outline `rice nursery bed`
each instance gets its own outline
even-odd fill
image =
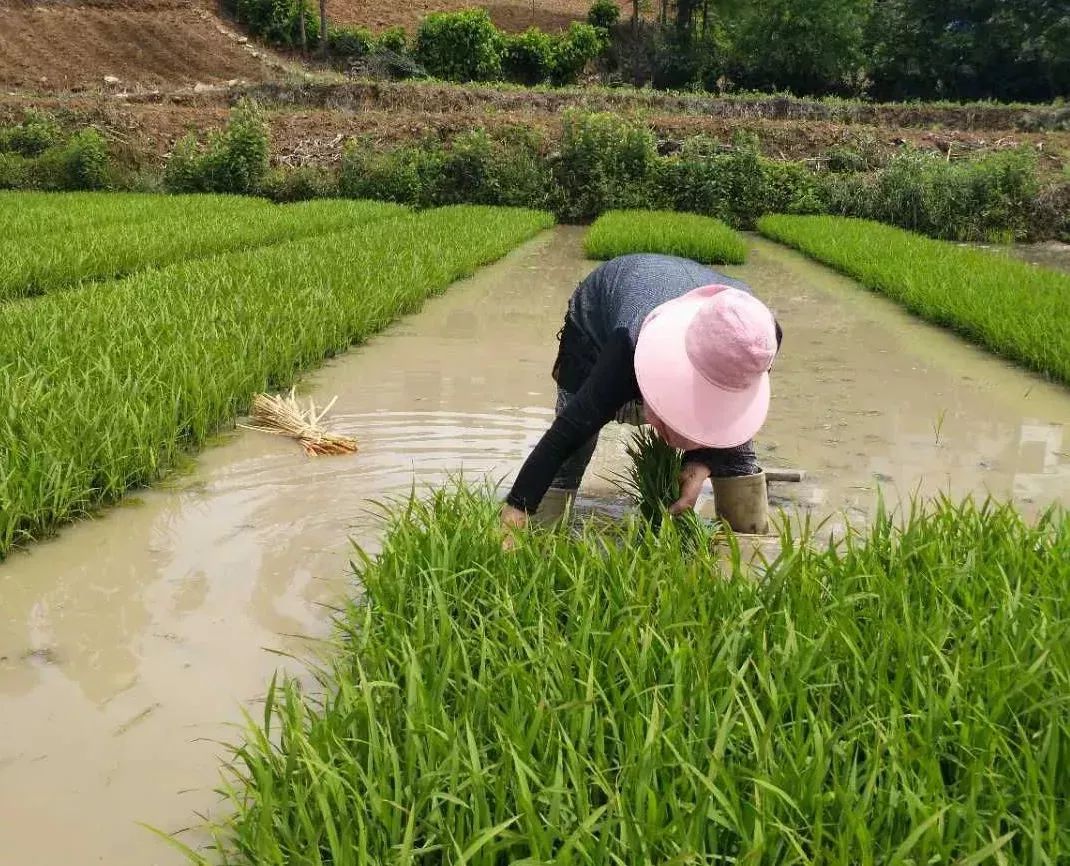
[[[24,236],[41,235],[120,223],[130,223],[181,215],[195,217],[202,211],[218,212],[229,208],[235,213],[251,213],[276,207],[267,200],[245,196],[198,194],[190,195],[165,195],[141,193],[67,192],[24,192],[0,191],[0,239],[7,241]]]
[[[7,306],[0,336],[0,390],[5,400],[0,432],[0,558],[16,543],[46,534],[60,522],[82,515],[97,504],[117,500],[126,489],[160,479],[185,449],[200,447],[212,433],[246,409],[255,393],[289,387],[297,373],[363,339],[402,314],[415,310],[427,296],[500,256],[553,222],[549,214],[517,209],[457,206],[384,220],[347,231],[171,266]]]
[[[1070,275],[1027,264],[998,253],[968,249],[874,222],[838,217],[774,215],[761,218],[757,227],[765,236],[791,246],[903,304],[909,310],[937,324],[947,326],[971,340],[1062,383],[1070,384],[1070,332],[1065,325],[1070,319]]]
[[[263,206],[250,199],[247,211],[230,198],[216,208],[212,199],[207,197],[203,206],[185,213],[172,213],[159,219],[87,227],[32,238],[26,237],[0,244],[0,302],[66,288],[82,280],[124,276],[142,269],[233,250],[253,248],[299,238],[340,231],[406,212],[402,206],[377,202],[334,200],[320,200],[280,206]]]
[[[783,551],[760,581],[705,545],[685,545],[669,521],[657,532],[632,522],[625,545],[594,532],[523,534],[516,549],[503,553],[495,496],[456,488],[397,509],[378,559],[359,558],[357,577],[367,595],[340,614],[338,639],[313,695],[293,681],[272,681],[263,714],[236,749],[223,790],[234,816],[215,830],[223,862],[233,864],[627,864],[648,863],[895,864],[1065,863],[1070,851],[1070,524],[1070,517],[1057,511],[1028,526],[1012,507],[941,501],[896,520],[880,513],[873,526],[830,550],[784,532]]]
[[[608,212],[599,217],[587,232],[584,243],[587,255],[596,259],[609,259],[629,253],[657,253],[684,257],[708,264],[742,264],[746,261],[747,247],[744,238],[720,220],[692,214],[661,211],[620,210]]]

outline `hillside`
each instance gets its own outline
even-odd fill
[[[267,80],[277,75],[264,52],[224,25],[211,11],[190,0],[132,0],[87,4],[13,2],[0,0],[0,88],[37,91],[82,90],[106,86],[105,76],[119,79],[107,85],[114,89],[171,88],[239,79],[251,82]]]
[[[529,2],[522,0],[402,0],[388,3],[369,3],[364,0],[330,0],[329,17],[336,22],[367,26],[376,31],[399,24],[412,32],[424,16],[437,11],[454,11],[475,6],[486,9],[496,25],[504,30],[518,32],[532,26],[551,31],[564,30],[571,22],[585,20],[591,0],[541,0]]]

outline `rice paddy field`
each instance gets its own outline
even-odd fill
[[[1070,852],[1070,607],[1066,591],[1070,520],[1054,512],[1030,526],[1010,507],[942,502],[895,522],[881,514],[870,529],[825,550],[786,534],[760,582],[709,544],[685,545],[670,523],[659,534],[632,524],[616,541],[598,533],[529,535],[503,553],[495,499],[462,489],[396,511],[382,554],[360,562],[357,576],[368,597],[343,611],[333,660],[311,695],[293,682],[272,682],[263,713],[235,754],[227,793],[235,815],[219,832],[225,863],[521,863],[1061,863]]]
[[[327,219],[291,223],[303,233],[310,224],[323,233],[315,237],[144,271],[122,280],[91,284],[9,307],[0,337],[0,386],[7,406],[0,428],[0,557],[15,544],[47,535],[59,524],[119,498],[129,488],[159,480],[187,450],[197,448],[250,404],[253,393],[289,385],[297,373],[361,340],[436,292],[553,222],[539,212],[459,206],[406,217],[393,205],[354,203],[326,204]],[[259,213],[249,224],[258,232],[263,219]]]
[[[1027,264],[1003,254],[965,248],[873,222],[837,217],[774,215],[759,219],[758,229],[768,237],[791,246],[861,282],[866,287],[885,294],[926,319],[948,327],[995,352],[1065,384],[1070,384],[1070,332],[1065,325],[1070,319],[1070,275]]]
[[[608,259],[631,253],[655,253],[680,256],[708,264],[741,264],[746,261],[747,245],[742,236],[720,220],[693,214],[659,211],[620,210],[607,212],[598,218],[591,227],[585,240],[585,250],[590,257],[596,259]]]
[[[378,203],[327,200],[280,206],[266,205],[255,199],[213,197],[195,209],[187,200],[149,216],[123,218],[111,215],[113,210],[127,211],[126,203],[102,203],[88,209],[83,220],[62,231],[52,231],[33,237],[24,235],[0,244],[0,302],[61,289],[88,280],[122,276],[140,270],[231,251],[251,249],[301,238],[353,230],[365,223],[405,213],[400,206]]]
[[[878,390],[895,403],[893,378],[922,366],[975,364],[932,327],[906,346],[844,323],[881,301],[798,254],[689,214],[609,213],[588,230],[560,226],[545,212],[465,205],[414,212],[391,204],[335,200],[283,206],[233,197],[0,194],[0,692],[27,744],[0,744],[0,811],[76,826],[95,792],[74,769],[42,787],[44,798],[3,787],[53,758],[74,753],[100,763],[104,790],[124,773],[147,778],[203,731],[183,715],[163,739],[137,739],[170,709],[159,682],[185,683],[185,712],[205,694],[207,668],[236,703],[242,662],[224,636],[242,629],[246,606],[280,634],[294,635],[295,575],[323,564],[324,525],[350,562],[343,594],[318,613],[329,633],[282,673],[256,679],[244,722],[220,745],[222,780],[211,813],[154,822],[154,849],[195,864],[1063,864],[1070,861],[1070,515],[1058,501],[1024,510],[999,498],[946,494],[885,507],[881,493],[863,522],[828,525],[828,502],[780,516],[776,536],[757,546],[691,514],[666,520],[663,505],[675,497],[680,455],[645,431],[616,466],[619,500],[637,505],[566,526],[519,533],[508,550],[499,523],[500,491],[468,475],[414,490],[420,461],[441,461],[449,438],[481,444],[485,426],[510,420],[499,439],[515,454],[550,412],[534,410],[535,382],[546,378],[545,360],[522,328],[535,321],[551,355],[562,299],[596,262],[583,260],[645,250],[734,263],[785,315],[787,419],[762,459],[790,448],[789,435],[823,439],[840,458],[820,471],[845,474],[846,451],[878,447],[864,416],[820,414],[822,396]],[[765,217],[762,233],[1051,379],[1070,382],[1065,275],[863,222],[808,217]],[[253,395],[308,381],[301,377],[327,361],[326,379],[364,413],[343,416],[362,450],[312,461],[279,445],[286,478],[257,461],[223,463],[202,485],[215,506],[155,505],[159,518],[101,509],[171,476],[249,409]],[[1043,440],[1045,480],[1061,478],[1061,390],[975,352],[982,360],[956,378],[910,378],[905,388],[947,389],[948,428],[934,420],[933,467],[955,468],[955,417],[984,402],[985,461]],[[418,328],[378,331],[502,256],[518,256],[481,289]],[[90,712],[58,739],[35,742],[35,712],[43,729],[65,714],[37,699],[39,676],[65,702],[74,682],[93,695]],[[349,490],[396,451],[404,476],[385,505]],[[882,352],[884,387],[852,380],[863,364],[835,368],[829,353]],[[909,394],[877,420],[911,453],[928,446],[897,415],[916,411]],[[382,522],[368,547],[344,543],[359,506],[375,509]],[[996,391],[1013,391],[1016,445],[992,445],[1000,437]],[[119,843],[92,848],[95,859],[144,862]],[[19,584],[21,574],[57,582],[40,598]],[[120,822],[145,820],[135,784]],[[273,516],[249,503],[268,495],[293,504]],[[118,533],[136,535],[144,551],[112,552]],[[212,608],[202,632],[183,629],[198,607]],[[345,367],[347,349],[365,342],[363,367]],[[827,297],[797,275],[830,275]],[[7,645],[25,619],[34,644]],[[996,384],[974,394],[962,382],[990,376]],[[100,657],[153,659],[109,669]],[[285,591],[271,594],[275,572],[288,572]]]

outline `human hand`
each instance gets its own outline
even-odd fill
[[[528,517],[525,512],[507,504],[502,508],[500,521],[504,530],[503,545],[503,550],[512,550],[516,544],[516,532],[527,527]]]
[[[703,483],[710,475],[710,468],[698,463],[685,463],[680,474],[680,498],[670,506],[669,513],[675,516],[694,508],[702,488]]]

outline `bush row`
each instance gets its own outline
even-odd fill
[[[330,196],[370,198],[424,207],[461,203],[495,204],[553,210],[562,221],[585,222],[614,209],[664,209],[709,215],[748,230],[765,213],[824,214],[868,218],[944,239],[975,240],[1070,237],[1070,184],[1041,185],[1034,154],[1024,150],[1005,151],[975,159],[954,161],[908,149],[884,161],[865,145],[834,148],[821,171],[805,163],[765,159],[755,137],[740,134],[730,145],[702,136],[691,137],[675,153],[661,154],[650,129],[613,114],[566,114],[560,139],[551,139],[530,129],[515,127],[492,136],[477,128],[450,141],[426,140],[383,151],[359,139],[346,146],[340,168],[270,169],[268,129],[255,104],[238,104],[226,129],[202,141],[190,135],[172,152],[163,175],[166,188],[174,192],[222,192],[265,195],[280,202]],[[108,182],[109,167],[102,139],[91,129],[67,138],[47,132],[47,122],[32,118],[17,127],[0,130],[0,187],[93,188]],[[35,166],[35,172],[4,170],[5,166]]]
[[[403,146],[381,153],[355,142],[345,150],[338,184],[342,195],[385,199],[425,207],[459,201],[550,208],[564,221],[583,222],[614,209],[659,209],[692,212],[716,217],[736,227],[750,229],[764,213],[835,214],[875,219],[940,238],[959,240],[1012,239],[1070,231],[1065,218],[1051,215],[1041,207],[1035,158],[1029,151],[1009,151],[970,161],[954,162],[908,150],[873,172],[816,172],[803,163],[769,160],[760,154],[756,139],[740,136],[730,147],[700,135],[686,141],[678,153],[660,156],[652,132],[610,114],[574,114],[567,116],[557,150],[547,152],[545,143],[527,132],[496,140],[479,130],[461,135],[448,147],[436,142]]]
[[[30,112],[20,124],[0,128],[0,189],[29,189],[62,190],[101,189],[109,185],[109,160],[106,142],[97,130],[88,127],[66,136],[52,118]]]
[[[410,44],[403,29],[395,28],[377,36],[361,26],[332,28],[329,46],[332,57],[341,62],[359,61],[377,54],[389,53],[402,73],[411,74],[417,70],[438,79],[463,82],[478,81],[508,81],[529,86],[547,83],[565,85],[576,82],[586,67],[601,54],[608,44],[607,30],[590,24],[574,22],[563,34],[550,34],[533,27],[520,34],[505,33],[496,27],[484,9],[434,13],[424,19]]]
[[[347,25],[327,27],[327,46],[320,45],[319,20],[304,0],[227,0],[229,12],[255,35],[273,44],[309,48],[324,47],[333,62],[345,65],[378,57],[384,59],[389,73],[405,76],[423,74],[449,81],[508,81],[526,85],[549,83],[560,85],[575,83],[586,66],[603,52],[609,43],[608,27],[616,20],[609,8],[617,9],[611,0],[600,0],[591,11],[591,23],[573,23],[563,34],[550,34],[533,27],[517,35],[498,30],[483,8],[430,14],[422,21],[412,41],[401,26],[390,28],[377,35],[366,27]]]

